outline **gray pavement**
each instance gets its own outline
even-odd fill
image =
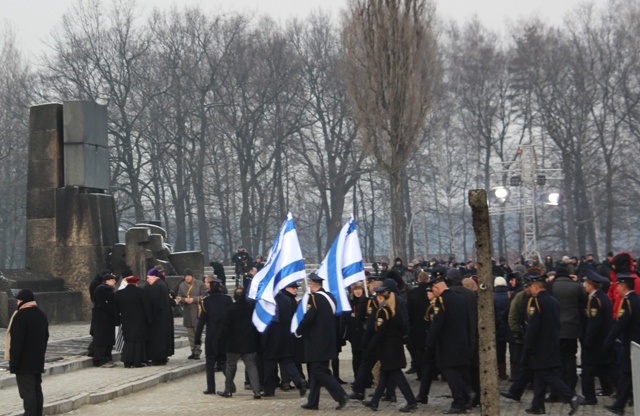
[[[278,391],[275,398],[252,399],[252,391],[239,390],[231,399],[201,394],[205,386],[204,360],[195,361],[186,359],[190,352],[186,338],[180,335],[183,329],[180,317],[176,321],[176,352],[167,366],[126,369],[121,365],[111,369],[91,367],[89,358],[77,346],[88,341],[88,323],[77,323],[51,326],[50,330],[55,360],[46,364],[47,372],[43,378],[43,387],[45,399],[45,415],[64,414],[102,416],[115,414],[128,415],[169,415],[214,412],[221,415],[248,414],[271,415],[325,415],[339,413],[334,410],[335,403],[324,389],[321,393],[320,410],[314,413],[299,408],[306,400],[298,396],[298,391]],[[0,415],[21,415],[22,403],[12,376],[0,368]],[[446,383],[434,382],[429,399],[431,403],[419,407],[415,414],[436,415],[449,406],[450,400]],[[529,390],[520,403],[501,398],[501,415],[524,415],[532,397]],[[350,360],[351,355],[348,345],[340,355],[342,379],[352,381]],[[597,406],[582,406],[576,415],[606,415],[603,405],[611,402],[611,398],[604,398]],[[371,410],[352,400],[340,413],[359,415],[371,414]],[[399,403],[393,404],[382,402],[377,413],[383,415],[398,414],[398,408],[405,403],[399,394]],[[569,406],[565,404],[548,404],[546,410],[548,415],[561,415],[569,413]],[[244,368],[240,362],[235,384],[242,387]],[[224,385],[224,376],[216,372],[216,384],[220,390]],[[414,391],[418,391],[418,383],[413,376],[407,376]],[[3,349],[5,330],[0,330],[0,349]],[[482,412],[477,408],[468,413],[478,415]],[[502,382],[500,388],[508,388],[508,382]],[[627,409],[627,415],[633,414],[632,409]]]

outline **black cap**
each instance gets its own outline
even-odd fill
[[[24,288],[17,294],[16,299],[25,302],[30,302],[35,300],[34,294],[33,293],[30,289]]]
[[[374,292],[379,293],[386,292],[390,290],[385,286],[379,286],[374,289]]]
[[[537,281],[545,281],[545,276],[531,273],[532,274],[529,273],[524,275],[524,283],[525,285],[529,285]]]
[[[586,280],[601,284],[608,283],[609,279],[601,275],[595,271],[587,268],[586,273]]]
[[[370,274],[367,278],[368,281],[382,281],[384,278],[382,276],[374,274]]]
[[[636,277],[631,275],[617,274],[617,276],[616,276],[618,281],[626,280],[630,280],[632,281],[636,279]]]
[[[184,276],[188,276],[189,275],[193,276],[193,274],[192,269],[188,268],[184,270]]]
[[[309,280],[313,281],[311,282],[322,284],[324,280],[324,279],[319,276],[314,272],[309,275]]]
[[[293,282],[287,285],[286,288],[297,288],[299,287],[299,283],[296,281],[297,282]]]
[[[103,276],[103,282],[106,282],[108,280],[117,280],[117,277],[115,275],[111,274],[106,274],[104,275]]]
[[[437,268],[432,269],[430,282],[432,282],[438,279],[444,279],[447,275],[447,269],[446,269],[442,267],[437,267]]]

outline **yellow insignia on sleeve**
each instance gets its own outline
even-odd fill
[[[625,311],[625,309],[624,308],[620,308],[618,312],[617,318],[619,319],[620,318],[624,315]]]
[[[312,304],[308,303],[307,304],[306,310],[309,311],[311,307],[311,305]]]
[[[434,307],[433,310],[434,311],[433,314],[434,316],[438,314],[440,309],[439,307]]]
[[[384,322],[385,321],[381,318],[378,318],[376,322],[376,324],[378,327],[381,326]]]
[[[591,308],[590,311],[590,316],[592,317],[596,317],[598,313],[599,310],[596,308]]]
[[[371,308],[370,306],[367,311],[367,314],[370,315],[372,314],[373,310],[372,306]]]
[[[536,313],[536,308],[533,306],[532,305],[529,309],[529,316],[531,316]]]

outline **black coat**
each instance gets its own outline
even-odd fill
[[[468,329],[471,354],[471,365],[475,367],[479,366],[478,359],[478,322],[478,308],[477,293],[463,286],[451,286],[449,289],[464,296],[466,302],[469,321]]]
[[[247,354],[256,352],[257,348],[258,333],[252,322],[252,317],[254,309],[254,303],[247,302],[245,299],[231,304],[226,311],[218,337],[225,340],[227,353]]]
[[[263,356],[267,359],[277,359],[294,356],[294,337],[290,330],[292,318],[297,308],[297,304],[294,297],[283,290],[275,297],[276,305],[276,315],[265,331],[262,335]]]
[[[122,325],[122,329],[123,339],[127,342],[144,342],[148,340],[150,335],[150,328],[152,320],[152,315],[149,300],[142,289],[133,284],[129,284],[124,288],[117,291],[114,298],[114,312],[116,325]]]
[[[11,337],[10,346],[10,352],[9,369],[11,373],[18,374],[40,374],[44,372],[45,353],[49,336],[48,325],[48,321],[45,314],[36,306],[32,307],[23,307],[19,309],[11,324],[10,333]]]
[[[496,341],[507,341],[509,337],[509,332],[508,318],[510,303],[510,295],[511,293],[508,287],[504,286],[495,286],[493,295],[494,301],[495,327],[496,337]]]
[[[389,307],[385,306],[378,309],[376,315],[376,323],[375,334],[370,344],[368,345],[366,355],[371,359],[378,359],[381,365],[380,370],[385,371],[400,369],[406,367],[406,360],[404,351],[403,336],[404,338],[403,324],[401,318],[397,313],[393,316]]]
[[[593,364],[597,365],[608,364],[612,364],[615,356],[612,349],[604,347],[604,342],[613,325],[612,312],[612,305],[611,301],[606,294],[598,290],[588,297],[587,306],[585,313],[586,318],[585,335],[581,342],[581,362],[584,364]]]
[[[569,276],[557,276],[547,287],[548,293],[557,299],[560,307],[560,326],[559,337],[562,339],[577,339],[583,337],[582,320],[582,311],[584,311],[586,303],[586,292],[580,283],[572,280]]]
[[[375,296],[371,296],[368,298],[362,296],[356,314],[356,319],[358,323],[362,323],[364,325],[363,338],[363,350],[365,349],[373,337],[375,332],[375,320],[378,304]]]
[[[409,343],[408,345],[416,351],[424,351],[426,344],[427,321],[425,321],[425,315],[430,303],[427,293],[427,283],[420,283],[417,287],[408,292],[408,296],[407,305],[410,325],[409,334]]]
[[[319,362],[332,360],[337,358],[336,330],[335,326],[336,322],[334,310],[336,304],[335,300],[331,294],[324,291],[324,289],[319,289],[317,292],[310,295],[308,301],[305,314],[296,331],[296,334],[303,337],[304,341],[304,354],[305,362]]]
[[[346,336],[350,343],[352,351],[357,352],[363,351],[364,347],[363,343],[365,322],[362,319],[362,315],[359,314],[360,307],[366,308],[366,302],[362,303],[362,299],[366,300],[366,297],[363,295],[359,298],[354,297],[350,299],[351,312],[347,317],[347,327]]]
[[[468,366],[470,362],[472,351],[469,335],[469,315],[466,301],[464,296],[449,289],[442,292],[440,296],[436,298],[434,305],[434,313],[427,337],[427,348],[431,349],[435,347],[438,367],[443,369],[460,366]]]
[[[224,345],[224,340],[217,336],[221,328],[226,312],[233,303],[230,297],[219,292],[209,292],[209,295],[201,299],[201,312],[196,329],[195,339],[197,343],[200,343],[203,330],[206,324],[205,349],[205,355],[210,356],[226,352]]]
[[[149,360],[162,360],[174,354],[174,342],[173,319],[172,301],[169,295],[169,291],[166,284],[163,280],[159,279],[152,285],[148,284],[144,286],[144,290],[149,302],[152,315],[152,323],[150,329],[150,335],[146,347]]]
[[[527,307],[527,326],[525,336],[524,351],[526,362],[531,370],[551,369],[561,365],[560,352],[559,332],[560,328],[560,307],[557,300],[545,290],[544,290],[529,299]]]
[[[626,373],[631,372],[631,343],[632,341],[640,344],[640,296],[632,291],[627,294],[623,299],[620,306],[617,317],[612,329],[606,339],[605,344],[607,347],[612,346],[617,337],[622,338],[623,350],[619,367],[621,371]]]
[[[91,333],[93,336],[93,341],[95,345],[102,345],[107,346],[115,344],[115,331],[114,302],[114,288],[106,284],[101,284],[96,289],[94,293],[94,306],[92,310]]]

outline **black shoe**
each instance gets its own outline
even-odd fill
[[[382,398],[381,397],[381,401],[387,401],[391,403],[396,403],[397,401],[397,399],[395,395],[391,396],[386,396]]]
[[[539,409],[529,408],[524,410],[526,411],[525,412],[529,414],[544,414],[546,413],[544,409]]]
[[[518,397],[513,394],[508,390],[503,390],[499,392],[501,396],[515,401],[518,402],[520,401],[520,397]]]
[[[342,400],[338,401],[338,403],[335,409],[335,410],[339,410],[343,409],[346,405],[347,403],[347,399],[349,399],[345,396]]]
[[[620,409],[612,405],[605,405],[604,408],[606,410],[617,415],[624,415],[624,410],[622,409]]]
[[[339,384],[343,385],[347,384],[347,382],[337,377],[336,378]]]
[[[373,402],[374,401],[366,400],[361,402],[363,403],[362,404],[367,407],[374,411],[377,411],[378,407],[378,404]]]
[[[300,396],[300,397],[304,397],[307,391],[308,387],[308,383],[304,380],[303,379],[298,388]]]
[[[415,374],[417,372],[415,368],[411,367],[413,368],[408,369],[410,370],[405,371],[405,374]]]
[[[585,398],[579,395],[574,395],[571,400],[570,402],[571,410],[568,415],[572,415],[575,414],[580,406],[583,402]]]
[[[597,405],[598,401],[598,400],[594,398],[590,399],[587,399],[585,398],[582,403],[582,405]]]
[[[399,411],[404,413],[408,413],[418,408],[417,402],[412,404],[407,404],[399,409]]]
[[[364,394],[362,393],[353,392],[347,395],[348,399],[353,400],[363,401],[364,399]]]
[[[232,397],[232,393],[230,391],[226,390],[224,391],[218,391],[217,394],[218,395],[222,397],[228,398]]]
[[[311,405],[308,403],[304,403],[306,404],[301,405],[301,408],[307,410],[318,410],[318,406],[316,405]]]
[[[466,410],[464,409],[455,408],[451,407],[451,408],[443,410],[442,413],[445,414],[466,414]]]
[[[293,387],[288,383],[285,383],[281,384],[281,389],[284,391],[288,391],[293,389]]]
[[[428,404],[428,396],[423,397],[421,396],[417,396],[416,399],[417,402],[423,404]]]
[[[215,393],[215,391],[207,390],[203,391],[203,394],[208,395],[216,394]]]
[[[193,354],[192,354],[188,356],[187,359],[195,359],[195,355]]]
[[[261,394],[259,393],[254,393],[253,398],[254,399],[261,399]]]

